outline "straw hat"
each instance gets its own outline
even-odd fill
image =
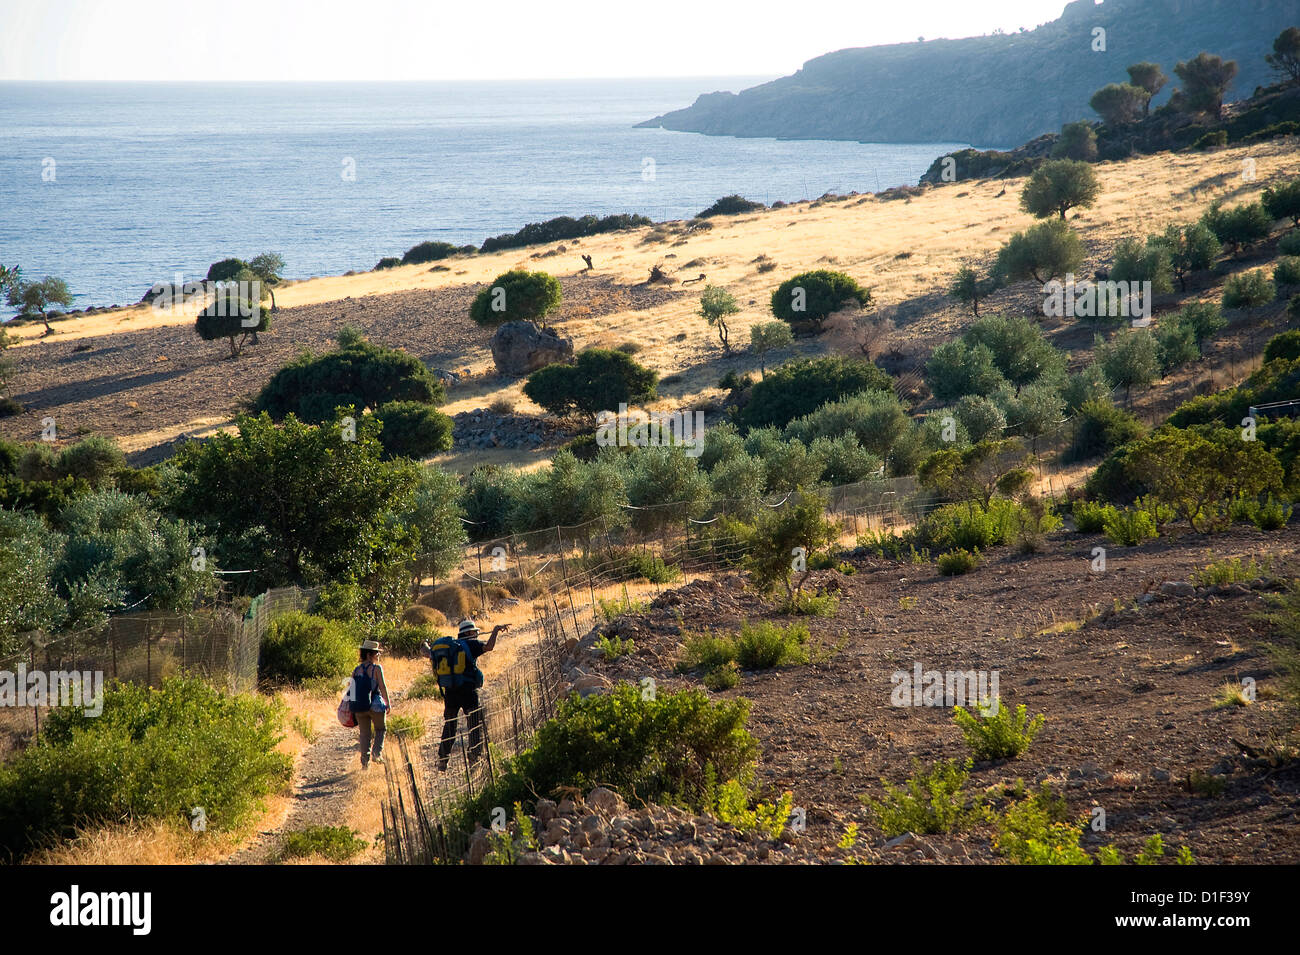
[[[458,636],[463,637],[474,634],[481,633],[475,622],[472,619],[466,618],[460,621],[458,629]]]
[[[359,649],[365,651],[383,652],[383,649],[378,641],[372,640],[365,640],[361,645]]]

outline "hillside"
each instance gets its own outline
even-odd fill
[[[700,284],[679,284],[706,272],[708,282],[728,286],[743,309],[732,321],[732,341],[747,343],[750,325],[769,319],[770,291],[785,277],[810,268],[841,268],[871,287],[879,312],[896,322],[891,370],[911,370],[971,320],[970,313],[943,292],[962,263],[988,264],[1002,242],[1034,221],[1017,206],[1023,178],[926,187],[910,197],[850,195],[716,220],[713,229],[683,234],[684,222],[538,247],[448,260],[448,270],[417,266],[296,283],[277,292],[281,309],[262,343],[230,361],[225,343],[199,341],[190,316],[151,311],[147,306],[60,320],[56,336],[42,337],[40,324],[13,329],[15,373],[10,392],[28,410],[0,421],[0,436],[31,441],[47,416],[57,419],[61,437],[96,431],[116,438],[137,461],[154,461],[177,436],[203,434],[224,426],[286,360],[302,348],[322,350],[344,324],[354,323],[378,343],[404,348],[435,367],[470,372],[450,387],[447,414],[474,412],[502,398],[529,415],[540,411],[522,396],[520,381],[496,376],[487,346],[490,335],[465,315],[472,295],[495,275],[512,267],[545,268],[561,280],[566,301],[552,322],[579,347],[636,343],[638,359],[666,377],[656,409],[681,408],[721,397],[718,382],[728,371],[757,372],[757,361],[742,346],[727,354],[697,312]],[[1212,153],[1164,154],[1096,165],[1102,189],[1098,205],[1070,218],[1084,240],[1090,269],[1101,267],[1117,240],[1175,222],[1192,222],[1214,200],[1241,201],[1300,169],[1292,141],[1280,140]],[[540,464],[554,448],[457,450],[440,460],[462,471],[477,463]],[[1048,321],[1049,338],[1085,362],[1093,333],[1079,324]],[[991,298],[988,312],[1038,312],[1037,291],[1022,283]],[[1148,417],[1167,393],[1182,393],[1196,383],[1177,375],[1142,399],[1137,411]],[[793,352],[813,354],[843,346],[843,340],[828,335],[796,341]],[[680,281],[665,288],[644,286],[648,270],[657,262]],[[1246,156],[1255,161],[1258,180],[1245,183],[1238,173]],[[1206,367],[1207,373],[1226,368],[1230,343]],[[596,273],[583,275],[579,253],[592,254]]]
[[[716,135],[885,142],[968,142],[980,146],[1010,147],[1092,114],[1087,103],[1093,92],[1110,82],[1127,82],[1126,66],[1144,60],[1159,63],[1172,77],[1174,64],[1204,50],[1238,61],[1239,73],[1228,98],[1241,98],[1272,79],[1263,58],[1276,35],[1296,19],[1295,5],[1258,0],[1168,0],[1077,0],[1067,5],[1060,18],[1023,33],[844,49],[810,60],[796,74],[736,93],[714,92],[701,95],[692,106],[648,120],[640,125]],[[1093,29],[1106,30],[1106,52],[1092,50]],[[1167,100],[1175,80],[1155,99],[1157,104]]]

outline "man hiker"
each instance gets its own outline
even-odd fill
[[[424,646],[430,657],[433,669],[444,697],[444,721],[438,753],[439,770],[446,770],[452,746],[457,733],[459,711],[463,710],[467,716],[470,740],[468,757],[472,764],[482,757],[484,738],[483,713],[478,691],[483,684],[483,675],[476,663],[478,657],[494,649],[499,633],[509,629],[509,624],[496,624],[486,641],[479,639],[480,631],[472,619],[462,619],[459,624],[457,637],[444,637]]]

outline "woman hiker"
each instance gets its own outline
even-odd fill
[[[382,752],[385,734],[385,721],[390,699],[386,685],[382,666],[377,662],[382,649],[377,641],[365,640],[360,648],[360,663],[352,674],[354,693],[349,707],[355,715],[360,732],[361,768],[367,770],[371,759],[378,764],[383,764]]]

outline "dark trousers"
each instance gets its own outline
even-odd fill
[[[440,760],[445,760],[449,757],[457,732],[459,711],[464,710],[467,716],[470,741],[468,757],[471,762],[477,761],[482,755],[484,736],[483,713],[477,689],[472,686],[445,691],[444,721],[438,753]]]

